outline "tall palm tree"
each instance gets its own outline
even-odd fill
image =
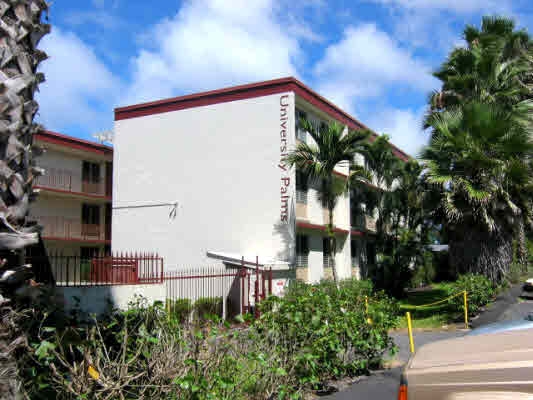
[[[515,26],[513,21],[507,18],[499,17],[483,17],[481,30],[469,25],[465,29],[463,34],[467,47],[458,47],[451,52],[448,58],[433,75],[442,81],[441,91],[433,93],[430,103],[433,110],[440,110],[455,106],[465,101],[476,99],[483,102],[504,104],[512,106],[518,102],[531,97],[533,86],[533,41],[525,30],[514,31]]]
[[[447,110],[453,110],[462,104],[474,101],[490,104],[496,104],[511,113],[516,105],[533,97],[533,41],[525,30],[515,30],[515,25],[512,20],[500,17],[483,17],[481,29],[468,25],[463,32],[467,47],[455,49],[441,67],[434,75],[443,82],[441,91],[434,93],[431,98],[431,114]],[[521,217],[516,219],[515,229],[513,233],[518,244],[518,261],[525,267],[527,263],[527,251],[525,243],[525,226],[531,226],[530,210],[532,206],[526,201],[518,201]],[[508,189],[515,199],[524,191],[520,185],[513,189]]]
[[[533,144],[531,128],[533,103],[527,100],[518,104],[508,111],[506,106],[478,101],[472,101],[454,109],[431,114],[426,121],[432,130],[429,144],[423,151],[421,156],[427,169],[426,178],[429,183],[439,187],[441,191],[441,207],[448,223],[449,231],[451,265],[457,266],[460,272],[484,273],[494,282],[499,282],[508,272],[512,257],[512,247],[513,227],[519,220],[531,218],[530,202],[533,186],[533,171],[531,161],[533,154]],[[516,192],[519,187],[525,198],[517,196]]]
[[[0,2],[0,19],[2,23],[0,31],[0,166],[0,319],[0,399],[20,398],[16,364],[14,357],[14,350],[25,342],[17,328],[17,314],[8,298],[13,299],[17,288],[24,284],[32,274],[30,269],[21,265],[22,248],[38,242],[37,227],[27,226],[26,217],[28,213],[29,204],[35,197],[32,187],[33,178],[44,172],[35,166],[34,155],[39,154],[41,150],[33,146],[33,134],[43,128],[33,123],[34,116],[38,109],[38,105],[34,99],[34,93],[44,78],[42,74],[37,72],[37,67],[46,57],[45,53],[37,49],[40,39],[50,31],[50,26],[42,22],[42,15],[49,7],[44,0],[13,0]]]
[[[344,164],[348,165],[353,159],[355,154],[361,152],[369,135],[367,131],[354,131],[350,130],[344,134],[345,128],[337,123],[332,123],[328,125],[321,125],[319,129],[304,117],[300,122],[300,128],[309,133],[314,143],[299,143],[296,147],[285,159],[288,165],[294,166],[310,180],[318,183],[321,203],[328,211],[327,233],[331,250],[333,254],[332,261],[332,270],[334,281],[338,284],[338,276],[335,263],[336,242],[334,228],[334,209],[339,197],[343,194],[345,185],[334,176],[335,167]]]
[[[351,188],[356,190],[360,193],[367,212],[372,212],[376,214],[376,232],[378,243],[383,244],[387,237],[386,228],[390,224],[391,213],[387,211],[387,204],[390,191],[401,170],[401,162],[393,153],[392,148],[387,135],[382,135],[376,137],[372,142],[367,144],[362,148],[361,153],[364,157],[365,161],[364,167],[353,163],[350,168],[349,184]],[[367,130],[368,135],[372,134]]]

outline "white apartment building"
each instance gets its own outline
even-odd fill
[[[331,275],[330,260],[332,254],[325,239],[328,215],[318,199],[317,188],[283,162],[284,156],[294,149],[297,141],[311,141],[310,135],[298,128],[298,118],[303,115],[318,124],[336,121],[351,129],[365,128],[362,124],[294,78],[284,78],[115,109],[114,150],[113,251],[140,249],[157,251],[165,260],[165,269],[192,265],[199,266],[221,261],[228,265],[238,264],[243,256],[246,262],[253,263],[258,255],[260,264],[287,271],[284,276],[315,282]],[[334,223],[338,246],[335,260],[339,277],[360,276],[360,268],[373,257],[372,243],[375,224],[371,217],[355,214],[354,196],[346,194],[337,204],[334,214]],[[347,179],[348,165],[337,167],[337,179]],[[394,153],[404,160],[409,156],[394,147]]]
[[[36,220],[44,227],[42,234],[48,254],[76,255],[88,258],[95,254],[110,251],[111,241],[111,205],[112,183],[112,163],[113,151],[111,147],[48,131],[44,131],[34,136],[35,143],[41,145],[46,151],[36,162],[45,169],[46,174],[38,178],[33,187],[39,191],[38,199],[32,205],[30,212],[30,219]]]

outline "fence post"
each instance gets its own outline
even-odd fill
[[[241,262],[241,314],[244,315],[245,313],[244,303],[245,291],[244,285],[245,283],[245,276],[244,261],[244,257],[243,255]]]
[[[408,328],[408,332],[410,348],[410,352],[413,353],[415,352],[413,336],[412,332],[412,328],[410,312],[406,312],[406,316]]]
[[[464,313],[465,325],[465,329],[468,329],[468,310],[467,295],[467,291],[465,290],[463,294],[464,304]]]
[[[272,266],[269,270],[269,295],[272,295],[272,279],[273,281]]]
[[[259,312],[258,305],[260,301],[259,292],[259,271],[258,256],[256,256],[256,275],[254,297],[255,297],[254,312],[255,318],[259,318]]]

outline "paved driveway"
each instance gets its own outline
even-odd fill
[[[368,399],[381,400],[396,399],[397,395],[398,385],[401,372],[401,367],[391,369],[376,373],[369,377],[365,377],[345,390],[326,397],[328,399],[344,400],[353,399]],[[424,344],[436,341],[465,335],[463,331],[442,331],[440,332],[415,332],[414,337],[415,346],[418,347]],[[399,347],[399,352],[395,358],[403,363],[409,359],[409,343],[406,331],[405,333],[394,333],[392,336],[395,342]]]
[[[379,372],[367,378],[362,379],[345,390],[326,397],[326,398],[339,400],[368,399],[381,400],[396,399],[399,380],[401,372],[401,367],[397,367],[386,371]],[[529,313],[533,313],[533,300],[519,300],[518,297],[521,292],[520,288],[516,286],[506,293],[501,295],[488,311],[484,313],[472,323],[473,328],[500,321],[521,319],[526,317]],[[427,343],[456,337],[466,334],[461,330],[455,331],[425,332],[415,332],[414,337],[415,347],[417,348]],[[409,358],[409,345],[408,338],[406,333],[395,333],[392,336],[399,348],[399,352],[396,359],[404,364]]]

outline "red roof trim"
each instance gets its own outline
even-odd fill
[[[291,91],[333,118],[347,125],[352,129],[369,129],[369,128],[293,77],[287,77],[273,80],[231,87],[161,100],[123,107],[115,108],[115,121],[151,115],[173,111],[209,105],[264,96]],[[410,157],[392,144],[394,154],[406,162]]]
[[[90,243],[95,244],[111,244],[111,240],[88,239],[83,239],[67,238],[48,236],[46,236],[42,238],[44,239],[42,240],[62,241],[71,242]]]
[[[59,189],[55,188],[45,187],[47,186],[34,185],[33,188],[36,189],[40,189],[40,190],[53,192],[65,194],[69,194],[77,196],[88,197],[86,198],[105,200],[112,201],[112,196],[101,195],[97,195],[81,192],[77,192],[66,190]]]
[[[327,227],[323,225],[314,224],[306,222],[301,221],[297,221],[295,225],[299,228],[306,229],[311,229],[315,230],[326,231]],[[333,230],[335,233],[348,234],[349,232],[350,231],[339,228],[334,227]]]
[[[109,146],[81,139],[51,131],[43,131],[38,133],[34,136],[35,140],[41,141],[79,150],[91,152],[103,155],[113,153],[113,148]]]

